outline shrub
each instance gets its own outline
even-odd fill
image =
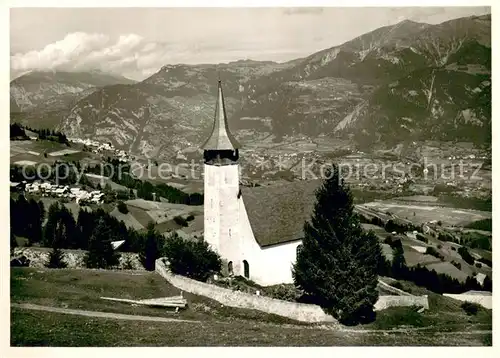
[[[416,239],[417,239],[425,243],[428,243],[428,241],[427,237],[426,237],[423,235],[419,233],[416,235]]]
[[[440,259],[444,259],[444,256],[440,253],[433,247],[429,246],[431,247],[427,247],[425,254],[431,255],[435,257]]]
[[[465,311],[467,315],[476,315],[480,307],[477,303],[474,303],[466,301],[467,302],[465,302],[461,304],[461,308]]]
[[[384,243],[390,245],[392,249],[398,248],[402,248],[403,246],[400,238],[398,238],[392,235],[389,235],[384,241]]]
[[[121,214],[127,214],[129,211],[127,206],[123,201],[119,201],[117,204],[117,208]]]
[[[419,307],[414,306],[410,307],[391,307],[382,311],[377,314],[377,320],[373,323],[377,329],[390,329],[404,325],[405,326],[421,327],[426,325],[426,318],[417,311],[421,308]]]
[[[384,227],[384,224],[383,220],[378,217],[373,217],[370,222],[372,224],[377,226]]]
[[[299,289],[298,291],[294,285],[285,284],[282,284],[264,288],[264,293],[268,296],[277,299],[293,302],[297,301],[301,295]]]
[[[389,285],[391,286],[398,289],[403,290],[404,290],[404,287],[401,282],[397,281],[393,282]]]
[[[438,236],[438,240],[442,241],[457,242],[457,241],[454,236],[448,233],[444,233],[442,231]]]
[[[186,227],[188,226],[188,221],[181,216],[175,216],[173,219],[175,223],[181,226]]]
[[[164,253],[171,271],[175,274],[186,276],[196,280],[206,282],[209,277],[221,271],[222,263],[221,259],[218,254],[211,249],[206,241],[202,240],[194,241],[190,241],[184,240],[175,233],[167,238],[165,242]]]
[[[451,264],[452,264],[457,268],[460,270],[461,270],[461,263],[458,262],[453,260],[452,262],[451,260]]]
[[[133,262],[132,261],[130,257],[127,257],[124,262],[122,266],[122,269],[127,270],[133,270],[134,268]]]
[[[187,222],[194,220],[194,215],[191,214],[186,217],[186,221],[189,221]]]
[[[476,262],[475,265],[477,268],[481,268],[482,266],[483,265],[479,262]]]
[[[469,252],[465,247],[460,247],[457,252],[459,253],[463,260],[467,262],[469,265],[473,265],[475,261],[475,260]]]

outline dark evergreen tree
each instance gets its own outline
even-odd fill
[[[43,245],[47,247],[53,247],[55,241],[59,248],[77,248],[78,234],[76,227],[75,221],[70,211],[64,206],[56,202],[49,207],[48,217],[43,234]]]
[[[144,245],[143,249],[140,254],[140,258],[142,263],[146,270],[150,271],[154,271],[155,267],[155,262],[160,256],[160,254],[163,248],[163,242],[164,244],[163,236],[157,232],[153,223],[149,223],[147,227],[147,231],[145,235]]]
[[[100,218],[96,225],[90,238],[88,247],[88,251],[85,257],[85,263],[88,268],[107,268],[118,265],[119,261],[119,254],[114,249],[111,243],[115,239],[115,235],[112,229],[108,226],[103,218]]]
[[[312,301],[323,307],[328,312],[345,324],[353,324],[369,321],[374,318],[373,307],[378,298],[377,286],[378,282],[377,270],[382,258],[380,245],[374,233],[364,233],[360,225],[359,218],[353,212],[353,199],[350,190],[339,177],[338,169],[335,165],[320,189],[316,193],[316,203],[311,220],[305,223],[304,228],[305,236],[297,251],[297,259],[292,271],[295,285],[306,293]]]
[[[18,246],[16,238],[12,231],[10,233],[10,248],[11,256],[13,253],[15,248]]]
[[[60,208],[59,203],[55,201],[49,208],[47,216],[47,221],[44,228],[43,235],[43,246],[47,247],[51,247],[55,238],[59,212]]]
[[[25,215],[26,235],[28,239],[30,244],[37,243],[42,241],[42,227],[43,217],[44,213],[40,211],[43,210],[43,207],[41,208],[38,202],[31,198],[28,203],[28,209]]]
[[[396,278],[403,278],[405,273],[407,270],[406,261],[404,255],[404,249],[402,245],[398,245],[393,247],[393,257],[391,270],[393,274]],[[402,242],[398,239],[400,243]]]
[[[482,285],[477,281],[475,277],[469,276],[468,276],[465,282],[465,290],[468,291],[478,291],[483,289]]]
[[[492,292],[492,279],[488,276],[486,276],[483,283],[483,290],[486,291]]]
[[[54,246],[54,247],[51,252],[50,251],[48,262],[44,265],[48,268],[66,268],[67,266],[66,262],[64,260],[64,254],[62,250],[56,246]]]

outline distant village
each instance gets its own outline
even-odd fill
[[[111,143],[102,143],[95,140],[78,138],[67,138],[70,142],[82,144],[89,149],[88,151],[96,153],[103,153],[104,151],[108,151],[112,152],[115,157],[121,162],[127,162],[134,159],[129,153],[123,150],[116,149]]]
[[[88,191],[81,188],[76,185],[60,185],[52,184],[49,182],[36,181],[32,183],[28,183],[24,181],[20,183],[12,182],[10,183],[11,191],[17,191],[40,195],[43,197],[66,198],[70,200],[75,200],[77,204],[82,205],[86,203],[90,203],[101,204],[104,194],[101,190]]]
[[[10,187],[11,191],[23,192],[40,195],[43,197],[66,198],[70,200],[75,200],[76,204],[83,205],[90,203],[101,204],[105,193],[99,190],[88,191],[77,185],[59,185],[46,181],[36,180],[33,182],[24,181],[20,182],[10,182]],[[84,151],[100,154],[107,152],[111,152],[115,158],[124,163],[134,159],[130,154],[123,150],[116,149],[111,143],[102,143],[95,140],[76,138],[68,138],[68,141],[75,143],[84,144]],[[31,140],[38,140],[38,137],[30,137]],[[84,174],[91,177],[96,177],[92,174]]]

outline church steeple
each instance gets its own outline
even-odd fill
[[[230,132],[228,125],[225,108],[224,99],[221,82],[219,79],[218,84],[218,94],[216,104],[214,123],[211,134],[207,140],[202,146],[201,148],[206,151],[237,151],[240,147],[240,145]]]

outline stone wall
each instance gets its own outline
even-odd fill
[[[428,296],[426,295],[422,296],[380,296],[374,307],[375,311],[382,310],[391,307],[412,306],[414,305],[423,307],[425,309],[429,309]]]
[[[449,297],[463,302],[468,301],[466,302],[476,303],[488,309],[492,309],[492,295],[478,294],[477,295],[471,294],[443,294],[443,296]]]
[[[337,322],[334,318],[326,313],[318,306],[314,305],[297,303],[279,300],[267,297],[254,295],[231,290],[201,282],[170,273],[165,266],[161,259],[156,260],[156,271],[170,283],[181,290],[210,298],[226,306],[258,310],[264,312],[278,315],[304,322]]]
[[[293,319],[298,321],[307,322],[337,322],[334,318],[326,313],[317,305],[297,303],[275,299],[263,296],[259,296],[232,290],[186,278],[169,272],[162,260],[163,259],[156,260],[156,271],[170,283],[181,290],[191,293],[207,297],[227,306],[241,308],[252,309]],[[410,306],[417,305],[428,309],[429,307],[427,296],[380,296],[375,306],[375,310],[381,310],[389,307],[400,306]]]

